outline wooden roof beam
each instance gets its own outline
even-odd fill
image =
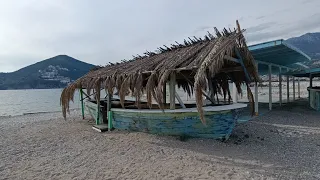
[[[199,67],[197,66],[193,66],[191,67],[184,67],[175,69],[173,70],[178,71],[189,70],[196,69]],[[224,56],[225,61],[226,60],[233,61],[233,62],[240,63],[239,59],[234,58],[230,56]],[[143,74],[147,74],[155,72],[156,71],[144,71]]]

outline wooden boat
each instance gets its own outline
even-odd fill
[[[204,125],[199,118],[199,114],[196,108],[192,108],[169,110],[164,110],[164,113],[160,110],[146,110],[124,109],[111,109],[113,116],[112,123],[114,128],[124,130],[148,132],[154,134],[173,135],[194,137],[213,138],[217,139],[221,138],[228,139],[234,127],[239,116],[240,110],[246,106],[246,104],[230,104],[232,105],[216,106],[210,106],[204,107],[206,122]]]
[[[121,130],[137,131],[163,135],[183,136],[220,139],[228,139],[237,122],[237,120],[243,108],[247,107],[247,104],[238,103],[234,104],[213,106],[205,106],[204,109],[206,122],[204,125],[200,120],[198,111],[196,107],[190,108],[183,108],[171,110],[169,109],[162,110],[158,109],[133,109],[111,108],[109,117],[113,128]],[[97,119],[97,105],[95,101],[86,101],[85,104],[86,109],[94,119]],[[103,121],[107,123],[106,117],[107,117],[104,105],[100,105],[100,117],[103,117]],[[104,104],[102,99],[101,104]],[[130,104],[129,100],[128,104]]]

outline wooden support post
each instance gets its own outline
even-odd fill
[[[111,102],[112,95],[109,93],[107,93],[107,110],[108,126],[108,131],[111,131],[112,127],[112,116],[111,107],[112,103],[111,105],[112,101]]]
[[[289,81],[289,77],[287,74],[286,78],[287,82],[287,103],[291,102],[290,101],[290,92]],[[287,69],[287,73],[289,70],[290,69]]]
[[[166,102],[166,82],[163,86],[163,103],[165,106]]]
[[[294,76],[292,77],[293,81],[293,101],[295,101],[295,77]]]
[[[240,59],[238,60],[240,64],[243,68],[243,70],[245,74],[246,78],[246,82],[248,83],[251,82],[251,79],[248,72],[247,71],[247,70],[243,62],[243,60],[239,51],[236,47],[235,49],[235,53],[236,51],[237,57]]]
[[[298,97],[300,100],[300,78],[298,78]]]
[[[97,115],[96,120],[96,125],[97,125],[101,124],[100,119],[100,103],[98,99],[97,104],[97,113],[96,111]]]
[[[258,116],[259,103],[258,94],[258,82],[255,82],[254,86],[255,88],[255,99],[254,97],[255,101],[255,115]],[[258,74],[258,63],[256,63],[256,68]]]
[[[172,74],[171,72],[169,85],[170,97],[170,109],[175,109],[175,94],[176,90],[175,92],[176,80],[176,74],[173,72]]]
[[[175,92],[175,95],[181,107],[185,109],[186,107],[182,100],[181,99],[177,92]]]
[[[271,80],[272,76],[271,78],[272,70],[272,66],[270,65],[268,65],[269,69],[268,67],[269,71],[268,69],[269,79],[269,110],[272,110],[272,85]]]
[[[313,83],[312,81],[313,77],[313,76],[310,72],[309,78],[309,82],[310,80],[309,85],[308,96],[309,106],[310,104],[310,98],[311,100],[310,95],[310,91],[313,86],[312,82]]]
[[[238,94],[237,89],[235,83],[232,83],[232,97],[233,103],[238,103]]]
[[[209,92],[209,96],[213,101],[214,99],[213,86],[212,79],[209,75],[208,77],[210,78],[208,78]]]
[[[280,66],[279,69],[279,105],[282,106],[282,71],[281,73],[282,68]]]
[[[99,99],[100,95],[100,92],[97,92],[96,96],[97,108],[97,113],[96,111],[97,115],[96,122],[97,125],[101,124],[100,117],[100,97]]]
[[[97,112],[96,120],[96,124],[99,125],[104,121],[99,121],[101,120],[99,119],[104,117],[100,117],[100,99],[101,85],[101,81],[99,80],[97,84],[95,97],[97,104],[97,110],[96,114]],[[93,90],[95,90],[94,88]]]
[[[259,113],[258,109],[259,107],[258,103],[259,105],[258,92],[258,82],[255,82],[255,86],[254,84],[255,90],[255,115],[258,116],[258,111]]]
[[[84,102],[83,95],[83,91],[81,87],[80,90],[79,89],[80,93],[81,109],[82,113],[82,118],[85,119],[84,114],[84,104],[83,100]]]
[[[112,120],[113,116],[113,112],[112,111],[108,111],[108,131],[111,131],[113,127],[112,121],[114,120]]]

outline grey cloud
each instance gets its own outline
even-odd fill
[[[300,3],[302,4],[308,4],[316,1],[318,0],[305,0]]]
[[[250,33],[256,33],[267,29],[277,24],[276,22],[266,22],[268,23],[263,23],[258,25],[247,28],[247,32]]]
[[[270,40],[270,38],[281,36],[286,32],[283,30],[279,30],[281,31],[273,32],[265,32],[259,33],[247,34],[246,37],[249,42],[261,42],[266,40]]]
[[[93,1],[81,0],[46,0],[34,2],[22,0],[0,1],[0,72],[20,68],[28,64],[59,54],[66,54],[93,64],[104,64],[109,61],[113,62],[131,58],[135,54],[141,54],[147,50],[152,51],[164,44],[168,45],[176,41],[181,42],[189,36],[203,37],[206,31],[213,32],[214,25],[219,29],[226,27],[234,28],[236,18],[240,21],[241,27],[247,29],[247,37],[250,42],[298,34],[317,28],[320,19],[318,14],[311,15],[318,10],[314,8],[320,5],[319,1],[310,2],[302,6],[301,1],[295,2],[288,0],[270,0],[266,2],[249,1],[241,2],[218,2],[210,0],[202,0],[204,2],[179,0],[159,0],[155,1],[141,0],[129,1],[121,0],[117,1],[97,0]],[[308,19],[292,21],[298,19],[309,15]]]
[[[211,26],[202,26],[193,31],[193,33],[201,32],[206,31],[215,27]]]
[[[31,54],[18,54],[14,56],[10,55],[1,55],[0,53],[0,67],[4,69],[5,70],[0,72],[11,72],[19,69],[23,67],[38,62],[39,60],[43,60],[47,57],[36,56]],[[28,57],[28,59],[24,58],[27,57]],[[11,63],[8,63],[9,62]]]
[[[242,21],[246,20],[244,19],[246,18],[242,16],[237,20]]]
[[[316,13],[306,18],[301,20],[296,23],[286,24],[278,24],[270,30],[261,32],[262,31],[252,31],[252,33],[247,33],[246,37],[248,41],[253,42],[260,42],[268,40],[273,40],[281,38],[285,39],[294,36],[301,35],[301,34],[309,32],[315,29],[320,29],[320,13]]]
[[[265,16],[260,16],[255,19],[259,20],[265,18]]]

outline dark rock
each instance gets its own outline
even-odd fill
[[[180,177],[175,178],[175,180],[183,180],[183,178],[179,176]]]
[[[186,135],[181,135],[180,137],[179,135],[179,140],[184,142],[188,140],[190,137]]]
[[[219,140],[222,142],[226,142],[228,140],[224,137],[223,137]]]
[[[242,139],[239,139],[233,143],[237,145],[242,143]]]
[[[249,135],[247,134],[244,135],[245,138],[249,138]]]
[[[239,136],[236,134],[231,134],[231,136],[229,137],[237,139]]]

